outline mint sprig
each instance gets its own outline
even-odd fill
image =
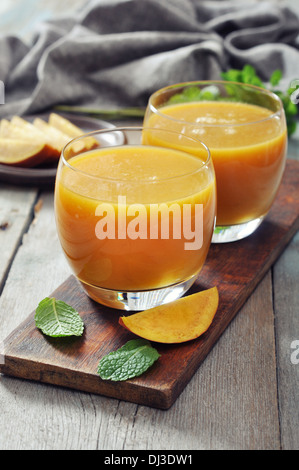
[[[295,132],[297,125],[296,115],[298,114],[298,108],[296,103],[292,101],[291,96],[299,87],[299,81],[295,88],[291,86],[292,82],[287,90],[283,91],[278,88],[282,77],[282,71],[278,69],[273,71],[270,77],[268,86],[265,84],[261,78],[257,75],[256,70],[253,66],[247,64],[241,69],[230,69],[221,73],[221,78],[228,82],[235,82],[242,83],[268,89],[277,95],[281,99],[285,112],[288,135],[290,136]],[[209,85],[202,88],[195,86],[188,87],[177,93],[174,93],[163,106],[168,105],[196,101],[233,101],[244,100],[244,102],[251,102],[251,94],[248,88],[241,89],[233,84],[226,84],[227,97],[222,97],[219,92],[217,86]]]
[[[262,88],[267,88],[278,96],[281,100],[284,108],[286,119],[288,135],[292,135],[295,131],[297,126],[296,116],[298,113],[298,107],[291,99],[292,94],[299,86],[297,84],[295,89],[290,87],[285,91],[279,90],[278,87],[282,78],[282,71],[278,69],[273,71],[270,77],[269,82],[270,86],[263,83],[262,79],[258,76],[254,67],[248,64],[247,64],[241,69],[230,69],[227,71],[220,74],[222,78],[227,81],[231,81],[258,86]]]
[[[207,86],[202,88],[202,89],[195,86],[188,87],[184,89],[180,92],[175,94],[170,97],[166,104],[169,105],[174,104],[178,104],[187,102],[200,101],[204,100],[211,101],[219,99],[220,93],[218,87],[213,85]]]
[[[160,356],[156,349],[151,346],[150,342],[144,339],[135,339],[129,341],[123,346],[117,350],[109,353],[100,360],[98,367],[98,374],[103,380],[122,381],[139,376],[145,372]]]
[[[45,335],[53,337],[80,336],[83,334],[84,326],[83,321],[76,310],[65,302],[51,298],[46,297],[39,304],[36,310],[34,319],[36,327],[40,329]]]

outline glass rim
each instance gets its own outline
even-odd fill
[[[282,102],[279,96],[272,91],[258,86],[239,82],[222,80],[198,80],[194,81],[189,81],[168,85],[156,91],[149,97],[148,106],[152,112],[175,122],[186,123],[199,127],[203,126],[208,127],[228,127],[247,126],[260,123],[272,119],[281,114],[284,110]],[[279,109],[271,114],[271,115],[258,120],[242,123],[220,124],[198,123],[195,122],[177,119],[167,115],[159,111],[159,108],[152,104],[152,100],[156,97],[172,89],[179,88],[185,88],[190,86],[199,85],[199,84],[208,85],[216,84],[227,85],[236,85],[250,88],[260,92],[273,98],[279,105]],[[202,100],[202,102],[208,101],[210,100]],[[242,101],[238,101],[236,102],[242,103]],[[192,101],[188,102],[185,103],[192,103]]]
[[[143,126],[125,126],[119,127],[115,126],[110,128],[100,129],[86,133],[72,139],[63,147],[60,160],[70,169],[87,177],[110,182],[131,184],[150,183],[155,184],[180,178],[191,176],[201,171],[204,167],[209,165],[212,161],[211,157],[211,153],[207,145],[195,137],[186,135],[181,132],[160,128],[155,128]],[[153,180],[151,179],[154,175],[150,177],[136,180],[128,180],[120,178],[112,178],[104,176],[95,176],[71,165],[65,157],[65,151],[75,143],[85,138],[92,137],[96,135],[115,132],[134,131],[144,131],[143,130],[155,131],[161,132],[161,131],[177,135],[182,135],[189,140],[200,144],[203,149],[206,153],[207,157],[204,161],[201,160],[193,154],[186,151],[170,147],[164,147],[159,145],[155,146],[150,144],[144,146],[151,147],[156,147],[164,149],[170,149],[187,155],[201,162],[199,167],[195,170],[169,177],[160,178]],[[98,149],[115,148],[125,146],[122,144],[113,144],[106,147],[101,147]],[[84,152],[80,152],[76,155],[72,156],[71,159],[80,155],[89,154],[89,153],[97,150],[97,148]],[[144,144],[128,144],[128,146],[140,147]]]

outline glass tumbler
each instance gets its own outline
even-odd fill
[[[196,138],[169,130],[141,128],[116,128],[101,130],[76,138],[66,145],[60,158],[55,185],[55,216],[60,243],[70,267],[88,295],[96,301],[107,306],[125,310],[141,310],[174,300],[184,294],[194,282],[202,268],[209,249],[215,223],[216,199],[215,173],[208,148]],[[198,154],[195,158],[193,153],[195,147]]]
[[[168,86],[153,93],[149,100],[144,120],[144,126],[167,129],[197,138],[206,144],[210,150],[215,170],[217,187],[217,211],[216,224],[212,242],[229,242],[239,240],[253,233],[261,223],[271,207],[281,181],[285,165],[287,142],[287,132],[283,104],[277,95],[260,87],[224,81],[202,81],[184,83]]]

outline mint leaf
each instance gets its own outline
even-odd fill
[[[220,94],[219,90],[216,86],[210,85],[212,86],[207,86],[202,89],[196,86],[187,87],[183,91],[173,95],[169,99],[166,104],[166,105],[197,101],[206,100],[216,100]]]
[[[233,69],[229,69],[228,71],[224,72],[221,73],[221,77],[225,80],[230,81],[241,82],[242,78],[242,74],[241,70]]]
[[[221,73],[221,76],[224,80],[254,85],[263,87],[263,83],[261,79],[257,76],[256,71],[254,67],[248,64],[245,64],[242,70],[234,69],[229,69],[228,71],[224,72]]]
[[[36,310],[35,317],[35,323],[37,328],[41,329],[44,334],[53,337],[77,336],[81,336],[84,328],[84,324],[77,311],[69,305],[62,301],[47,297],[40,302]]]
[[[248,64],[244,66],[242,70],[242,82],[245,83],[251,84],[253,81],[256,82],[258,78],[256,74],[256,71],[254,67]]]
[[[270,84],[274,87],[278,85],[282,77],[282,71],[278,69],[272,73],[272,74],[269,81],[270,81]]]
[[[170,97],[166,104],[168,105],[171,104],[176,104],[195,101],[199,100],[201,91],[200,88],[199,88],[195,86],[191,86],[191,87],[185,89],[181,92],[177,93]]]
[[[160,356],[156,349],[152,347],[149,341],[142,339],[135,339],[129,341],[119,349],[108,354],[101,359],[98,366],[98,373],[103,380],[119,381],[123,381],[134,377],[139,376],[147,370]]]
[[[286,117],[287,130],[289,136],[295,132],[297,125],[296,115],[298,114],[298,107],[296,103],[292,101],[290,96],[295,89],[290,88],[285,92],[281,90],[275,89],[279,84],[282,77],[282,71],[277,68],[272,74],[269,80],[271,86],[270,90],[277,95],[281,99],[284,109]],[[265,89],[265,85],[262,81],[261,78],[257,76],[255,68],[248,64],[245,64],[242,70],[230,69],[228,71],[221,73],[221,77],[228,82],[233,81],[259,86]],[[235,92],[233,88],[228,88],[228,93],[232,96]]]

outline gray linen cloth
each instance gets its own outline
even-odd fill
[[[91,0],[71,17],[42,22],[32,34],[31,44],[27,44],[18,36],[0,37],[0,78],[5,84],[5,104],[0,106],[0,117],[41,112],[57,104],[84,105],[103,107],[145,106],[151,93],[163,86],[183,81],[205,79],[219,79],[221,71],[231,67],[240,68],[246,63],[252,64],[266,82],[277,67],[283,71],[285,82],[299,77],[299,57],[298,42],[299,22],[296,14],[288,8],[272,2],[195,0]]]

